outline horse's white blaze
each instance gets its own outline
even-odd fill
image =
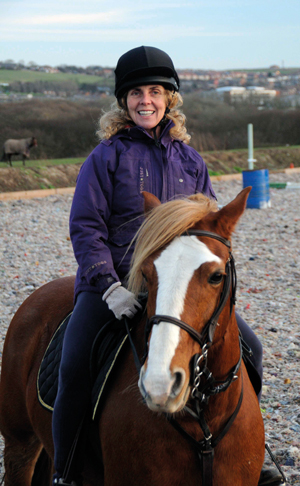
[[[187,289],[195,271],[204,263],[213,261],[221,262],[220,258],[213,254],[206,245],[198,240],[196,236],[181,236],[172,241],[170,245],[166,248],[154,262],[158,278],[158,285],[156,305],[156,314],[168,315],[180,319],[184,309],[184,303]],[[153,326],[149,349],[147,369],[142,379],[143,387],[147,394],[158,403],[163,404],[172,392],[175,378],[170,369],[172,359],[180,340],[180,327],[163,322]]]

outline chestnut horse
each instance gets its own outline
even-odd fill
[[[162,204],[152,195],[144,193],[147,216],[138,234],[129,281],[129,288],[137,293],[146,286],[148,293],[147,314],[130,333],[139,358],[147,350],[139,376],[135,365],[134,354],[128,344],[121,352],[122,361],[115,367],[101,410],[93,424],[83,453],[84,459],[83,486],[138,486],[142,484],[152,486],[207,486],[257,486],[264,458],[264,429],[258,401],[241,357],[239,333],[234,312],[234,268],[230,239],[236,223],[244,211],[250,188],[243,190],[233,201],[219,210],[214,202],[199,195]],[[1,382],[0,427],[5,440],[5,486],[51,485],[53,446],[51,434],[51,413],[39,404],[36,386],[39,367],[48,344],[57,326],[72,309],[74,277],[66,277],[48,283],[29,296],[16,313],[9,327],[4,346]]]

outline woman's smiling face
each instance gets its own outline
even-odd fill
[[[167,104],[166,103],[166,99],[165,88],[160,85],[147,85],[145,86],[139,86],[129,91],[127,97],[127,105],[129,114],[135,124],[142,127],[152,136],[151,128],[152,129],[160,122],[164,115]]]

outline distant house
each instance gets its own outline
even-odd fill
[[[258,101],[256,102],[260,103],[265,101],[269,101],[275,98],[278,94],[277,90],[271,89],[267,89],[263,87],[255,86],[249,86],[248,88],[247,86],[247,91],[249,94],[249,99],[250,97],[252,102]]]
[[[224,101],[230,103],[234,101],[235,102],[241,102],[247,99],[247,94],[246,89],[245,87],[237,86],[226,86],[224,87],[220,87],[215,90],[217,96],[220,98]]]
[[[210,78],[211,77],[207,74],[202,74],[196,73],[193,71],[179,71],[178,75],[181,80],[191,80],[196,81],[194,80],[208,81]]]
[[[113,77],[114,71],[113,69],[104,68],[103,71],[103,75],[107,78],[111,77],[112,75]]]
[[[220,87],[215,90],[218,97],[229,103],[236,102],[242,102],[247,100],[255,104],[260,104],[273,99],[278,95],[277,91],[272,89],[267,89],[263,87],[257,86],[242,87],[240,86],[227,86],[225,87]]]
[[[60,71],[56,68],[54,68],[50,66],[44,65],[46,66],[41,66],[39,69],[40,72],[53,73],[59,73]]]

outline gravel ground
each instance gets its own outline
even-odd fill
[[[238,276],[238,311],[259,337],[264,347],[264,382],[261,406],[265,424],[266,439],[287,476],[287,485],[300,485],[300,330],[299,326],[300,296],[300,224],[300,189],[271,189],[271,207],[267,209],[247,209],[238,226],[233,239],[233,244]],[[50,280],[75,273],[76,267],[68,232],[68,219],[72,196],[51,196],[46,198],[27,200],[0,202],[0,318],[1,352],[6,331],[10,321],[19,306],[32,291]],[[243,187],[239,180],[213,183],[220,205],[229,202]],[[270,182],[300,182],[300,175],[270,174]],[[0,480],[3,474],[3,442],[0,440]]]

